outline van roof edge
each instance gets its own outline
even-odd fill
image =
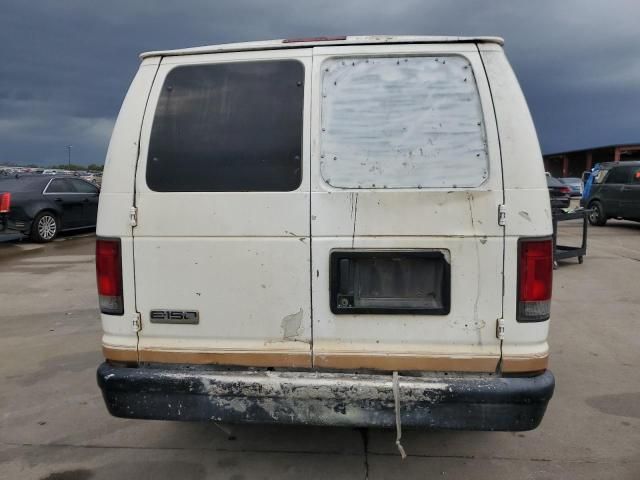
[[[317,37],[309,39],[283,39],[249,42],[230,43],[195,47],[171,50],[164,50],[144,52],[140,54],[140,59],[158,56],[175,56],[214,53],[242,51],[263,50],[320,46],[358,45],[369,44],[420,43],[493,43],[504,46],[504,39],[500,37],[486,36],[465,37],[457,36],[401,36],[373,35],[368,36],[324,37]]]

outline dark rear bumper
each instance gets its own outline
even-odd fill
[[[395,427],[394,404],[391,375],[350,374],[344,373],[251,371],[247,370],[228,371],[199,366],[154,365],[137,368],[119,367],[104,363],[98,368],[97,377],[109,412],[116,417],[147,419],[319,425]],[[466,430],[524,431],[534,429],[539,425],[554,390],[554,376],[549,371],[532,377],[510,377],[470,375],[401,376],[399,382],[401,416],[403,426]]]
[[[17,235],[20,236],[24,233],[29,232],[31,225],[31,221],[15,221],[5,214],[0,214],[0,233],[5,234]]]

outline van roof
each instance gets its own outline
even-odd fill
[[[141,59],[157,56],[174,56],[211,53],[289,48],[296,48],[318,46],[356,45],[375,44],[404,43],[492,43],[504,45],[504,41],[501,37],[480,36],[470,37],[448,36],[399,36],[374,35],[370,36],[337,36],[283,39],[263,41],[232,43],[195,47],[182,49],[145,52],[139,55]]]

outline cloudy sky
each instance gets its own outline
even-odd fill
[[[0,162],[52,164],[68,160],[65,145],[72,144],[72,161],[83,164],[102,163],[115,118],[127,88],[138,66],[138,52],[228,42],[320,35],[359,34],[494,35],[506,38],[506,51],[519,78],[533,114],[544,153],[604,144],[640,142],[640,0],[549,0],[527,1],[431,0],[196,0],[168,1],[118,0],[102,1],[80,0],[0,0]]]

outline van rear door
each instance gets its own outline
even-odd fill
[[[503,200],[501,159],[490,91],[476,44],[450,44],[438,45],[395,45],[314,47],[314,80],[312,128],[312,153],[311,200],[313,330],[313,358],[315,367],[343,369],[495,371],[500,357],[500,343],[496,335],[497,321],[502,318],[504,229],[499,223],[499,210]]]
[[[311,48],[295,51],[264,51],[166,57],[161,60],[144,119],[136,179],[137,225],[134,229],[136,304],[143,325],[139,335],[139,359],[143,361],[297,367],[311,367],[309,139]]]

